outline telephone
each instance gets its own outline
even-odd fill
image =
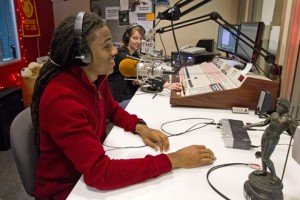
[[[185,46],[181,47],[179,51],[184,51],[182,50],[187,49],[193,47],[192,45],[183,45]]]
[[[181,47],[179,51],[182,52],[186,53],[195,54],[200,53],[206,51],[206,50],[205,48],[197,47],[190,45],[186,45],[182,47]]]

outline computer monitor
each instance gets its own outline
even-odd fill
[[[219,25],[218,32],[217,45],[217,49],[226,53],[227,57],[228,55],[229,54],[235,54],[236,52],[237,41],[237,37],[235,36],[223,27],[224,26]],[[239,25],[232,25],[234,28],[239,29]],[[233,30],[235,29],[230,29],[233,33],[237,34],[237,31]]]
[[[253,49],[254,46],[257,50],[261,50],[263,31],[264,33],[264,26],[265,26],[263,22],[245,22],[240,25],[240,32],[244,34],[256,43],[254,44],[240,34],[240,38],[241,36],[246,42],[250,44],[251,47],[250,47],[240,39],[237,42],[236,56],[237,56],[246,62],[250,62],[253,64],[255,64],[257,60],[259,53]]]

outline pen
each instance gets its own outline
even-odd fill
[[[153,95],[155,96],[152,97],[153,100],[157,95],[157,93]]]

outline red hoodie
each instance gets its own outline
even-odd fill
[[[40,157],[37,169],[35,190],[33,194],[38,199],[66,199],[78,180],[83,175],[85,183],[90,187],[94,187],[100,190],[108,190],[122,187],[141,182],[167,172],[171,171],[171,162],[164,153],[157,156],[148,155],[144,158],[136,159],[110,159],[105,153],[102,144],[106,136],[106,120],[108,119],[116,125],[122,127],[126,131],[134,132],[136,123],[140,119],[135,115],[131,115],[119,106],[110,93],[106,76],[99,76],[97,81],[93,84],[89,82],[83,70],[77,66],[73,66],[50,81],[43,94],[39,106],[40,114],[39,118],[40,124]]]

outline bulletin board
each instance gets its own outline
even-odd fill
[[[138,24],[144,27],[146,31],[154,27],[154,6],[151,0],[109,0],[111,1],[103,0],[91,0],[90,4],[91,11],[96,13],[101,16],[110,30],[112,37],[113,42],[117,44],[121,44],[123,34],[130,24]]]

